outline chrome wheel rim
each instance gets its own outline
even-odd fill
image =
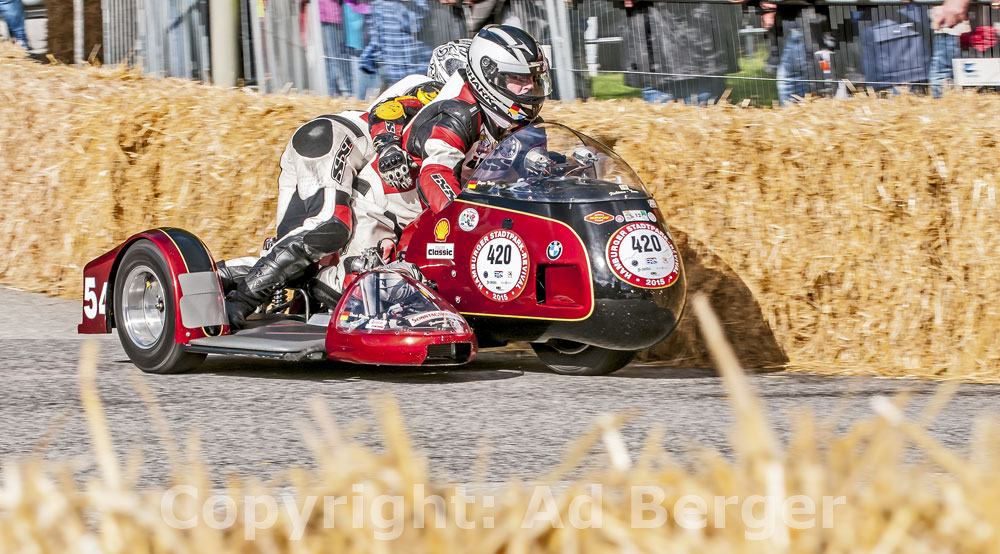
[[[590,345],[585,344],[572,341],[557,339],[549,341],[548,345],[558,352],[565,355],[573,355],[581,353],[588,349]]]
[[[162,334],[165,322],[165,303],[162,286],[152,269],[145,265],[139,265],[131,270],[126,277],[122,295],[121,310],[124,325],[122,330],[126,333],[133,344],[142,349],[150,349],[156,344]]]

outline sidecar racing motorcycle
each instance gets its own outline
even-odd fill
[[[513,341],[527,341],[547,367],[560,374],[601,375],[621,369],[639,351],[663,341],[676,327],[685,306],[686,284],[683,263],[658,206],[633,170],[613,151],[584,135],[559,124],[541,123],[514,132],[489,153],[455,200],[437,215],[426,211],[404,229],[395,250],[396,258],[417,266],[425,280],[386,266],[356,274],[334,306],[323,305],[294,282],[268,306],[248,318],[248,327],[232,333],[227,324],[222,287],[210,250],[193,234],[177,228],[158,228],[140,232],[85,266],[81,333],[107,333],[116,328],[125,352],[138,368],[152,373],[174,373],[195,367],[209,353],[291,360],[324,359],[379,365],[461,365],[473,360],[478,348],[502,346]]]

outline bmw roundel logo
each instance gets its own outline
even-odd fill
[[[548,244],[546,252],[548,259],[553,260],[558,259],[561,255],[563,251],[563,247],[560,241],[553,241]]]

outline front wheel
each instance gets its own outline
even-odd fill
[[[609,374],[627,365],[635,355],[636,351],[627,351],[613,350],[571,341],[559,340],[552,340],[545,343],[531,343],[532,348],[541,360],[555,373],[566,375],[583,375],[592,376]]]
[[[122,346],[131,361],[144,372],[159,374],[179,373],[195,367],[204,360],[205,355],[186,352],[183,346],[175,342],[175,316],[173,286],[167,262],[158,247],[148,240],[139,240],[127,249],[116,275],[114,289],[114,315],[115,323]]]

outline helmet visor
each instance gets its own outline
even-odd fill
[[[549,95],[551,91],[551,84],[547,70],[544,68],[527,74],[521,73],[500,72],[498,78],[498,87],[519,102],[532,103],[539,101]]]

